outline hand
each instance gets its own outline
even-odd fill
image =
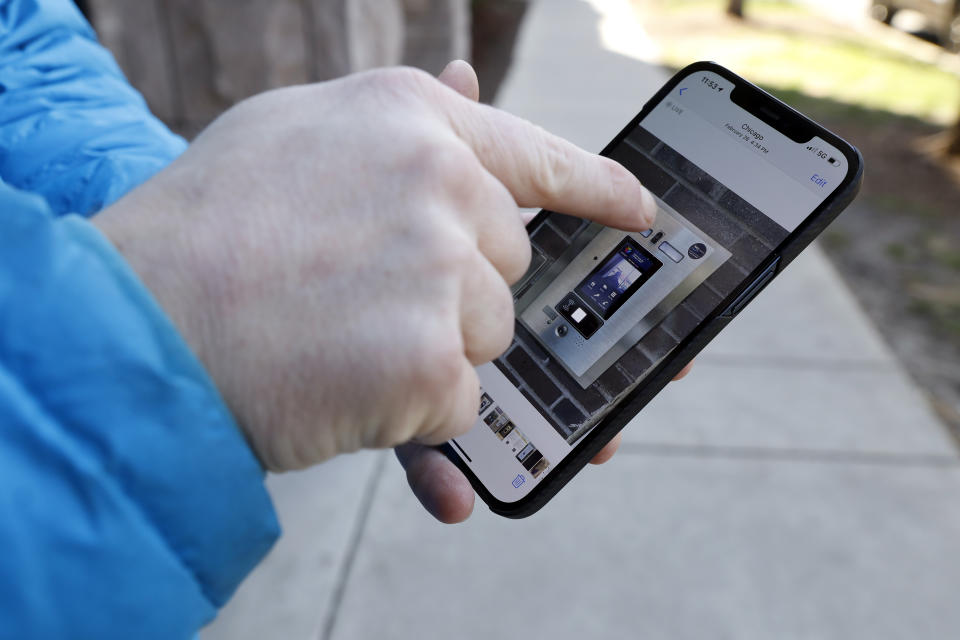
[[[472,511],[475,499],[474,491],[466,477],[447,457],[435,448],[412,442],[396,448],[396,455],[406,472],[408,482],[413,492],[428,511],[441,522],[450,523],[462,522],[468,518]],[[449,64],[440,75],[438,79],[468,99],[475,101],[479,100],[479,89],[477,76],[470,65],[462,61],[454,61]],[[609,460],[619,448],[621,437],[618,433],[592,460],[592,464],[601,464]],[[691,361],[673,380],[679,380],[688,374],[694,365]]]
[[[633,231],[649,227],[655,208],[651,195],[617,162],[587,153],[519,119],[466,98],[426,74],[408,68],[368,72],[332,82],[273,91],[245,101],[218,118],[174,164],[96,217],[95,223],[124,254],[206,366],[263,466],[273,471],[301,468],[361,447],[388,447],[411,441],[436,445],[470,429],[480,398],[474,366],[497,356],[508,346],[514,327],[509,284],[525,273],[531,250],[517,206],[543,206]]]

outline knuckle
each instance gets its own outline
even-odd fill
[[[450,397],[448,415],[442,433],[438,434],[444,440],[460,436],[468,432],[473,426],[477,419],[477,408],[480,404],[480,383],[475,369],[463,367],[461,371],[457,384]]]
[[[433,86],[437,81],[432,75],[421,69],[410,66],[398,66],[387,70],[391,77],[395,78],[397,82],[405,86],[414,87]]]
[[[363,443],[362,448],[385,449],[394,448],[409,441],[418,434],[411,431],[407,425],[403,426],[407,428],[380,429],[371,436],[369,444]],[[362,447],[355,447],[352,449],[346,449],[350,452],[356,450]]]
[[[471,362],[476,365],[489,361],[499,356],[509,347],[514,331],[514,309],[512,293],[503,279],[488,263],[481,271],[482,275],[471,290],[465,292],[471,301],[468,314],[463,318],[466,355]]]
[[[408,88],[418,86],[428,74],[413,67],[401,66],[374,69],[366,72],[362,75],[370,81],[383,86],[389,86],[399,88]]]
[[[565,191],[574,174],[574,166],[566,150],[551,136],[544,134],[542,142],[539,146],[538,163],[537,171],[535,175],[538,195],[547,200],[552,200]]]
[[[464,350],[459,329],[452,328],[426,337],[426,339],[416,377],[416,384],[421,394],[431,403],[439,402],[457,388],[459,378],[463,373]]]
[[[467,148],[460,148],[457,153],[450,154],[449,159],[451,161],[447,168],[446,185],[450,197],[466,211],[473,205],[484,202],[488,193],[483,176],[480,171],[480,165],[475,156]]]
[[[473,189],[476,164],[475,159],[466,147],[453,141],[425,136],[412,145],[407,159],[408,167],[432,183],[437,183],[451,189]]]
[[[437,80],[425,71],[411,67],[400,66],[370,70],[360,75],[359,79],[375,89],[385,91],[395,97],[404,98],[408,97],[429,95],[435,92]]]
[[[424,225],[421,247],[425,261],[426,276],[431,277],[458,278],[470,264],[474,262],[478,252],[476,247],[470,240],[466,232],[456,223],[446,207],[438,207],[434,215],[436,219],[433,223]]]
[[[515,243],[516,247],[509,254],[504,272],[504,277],[507,284],[511,286],[519,282],[529,269],[532,258],[532,248],[527,234],[523,231]]]
[[[441,178],[443,182],[451,186],[469,184],[472,176],[475,163],[473,156],[464,146],[443,140],[445,141],[432,141],[424,143],[420,152],[422,164],[433,176]]]
[[[412,195],[431,201],[447,198],[458,189],[466,188],[470,184],[475,173],[476,160],[464,145],[438,134],[427,125],[418,130],[408,131],[402,135],[402,139],[396,140],[396,150],[390,162],[394,171],[403,176]]]
[[[450,404],[450,399],[458,392],[465,370],[462,340],[454,322],[439,322],[434,318],[407,325],[404,341],[408,347],[405,365],[393,382],[394,392],[393,400],[397,419],[393,427],[376,431],[370,438],[375,448],[392,447],[422,436],[441,426],[439,418],[444,415],[444,408]]]
[[[498,289],[491,303],[496,313],[496,322],[491,340],[491,346],[496,357],[505,352],[510,345],[514,334],[514,328],[515,314],[512,294],[504,282]]]

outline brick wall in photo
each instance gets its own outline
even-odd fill
[[[787,237],[788,232],[660,140],[639,127],[610,155],[634,173],[653,193],[731,252],[731,257],[666,317],[591,385],[585,390],[541,347],[535,337],[518,322],[514,340],[509,350],[494,363],[510,379],[562,436],[573,442],[597,420],[611,401],[623,394],[657,361],[665,355],[694,328],[756,268],[769,253]],[[587,225],[586,221],[552,212],[531,234],[534,267],[557,260]]]

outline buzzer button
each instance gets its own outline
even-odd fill
[[[682,253],[670,244],[664,240],[659,246],[659,250],[663,253],[674,262],[679,263],[684,257]]]
[[[584,338],[588,339],[601,327],[603,323],[601,319],[589,309],[571,292],[566,295],[556,307],[557,312],[567,320]]]

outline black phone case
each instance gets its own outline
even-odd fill
[[[770,282],[852,202],[859,190],[863,173],[863,158],[855,147],[766,92],[719,65],[711,62],[696,62],[678,71],[644,106],[638,115],[628,123],[602,151],[600,155],[607,155],[686,76],[696,71],[708,71],[718,74],[750,92],[752,101],[763,103],[795,121],[799,117],[815,130],[817,135],[841,150],[852,170],[837,188],[736,290],[667,357],[623,400],[606,415],[543,480],[522,499],[509,504],[494,498],[468,466],[447,442],[440,449],[464,472],[476,492],[494,513],[511,518],[522,518],[532,515],[544,505],[610,441],[690,361]],[[531,231],[549,212],[542,210],[527,226]]]

